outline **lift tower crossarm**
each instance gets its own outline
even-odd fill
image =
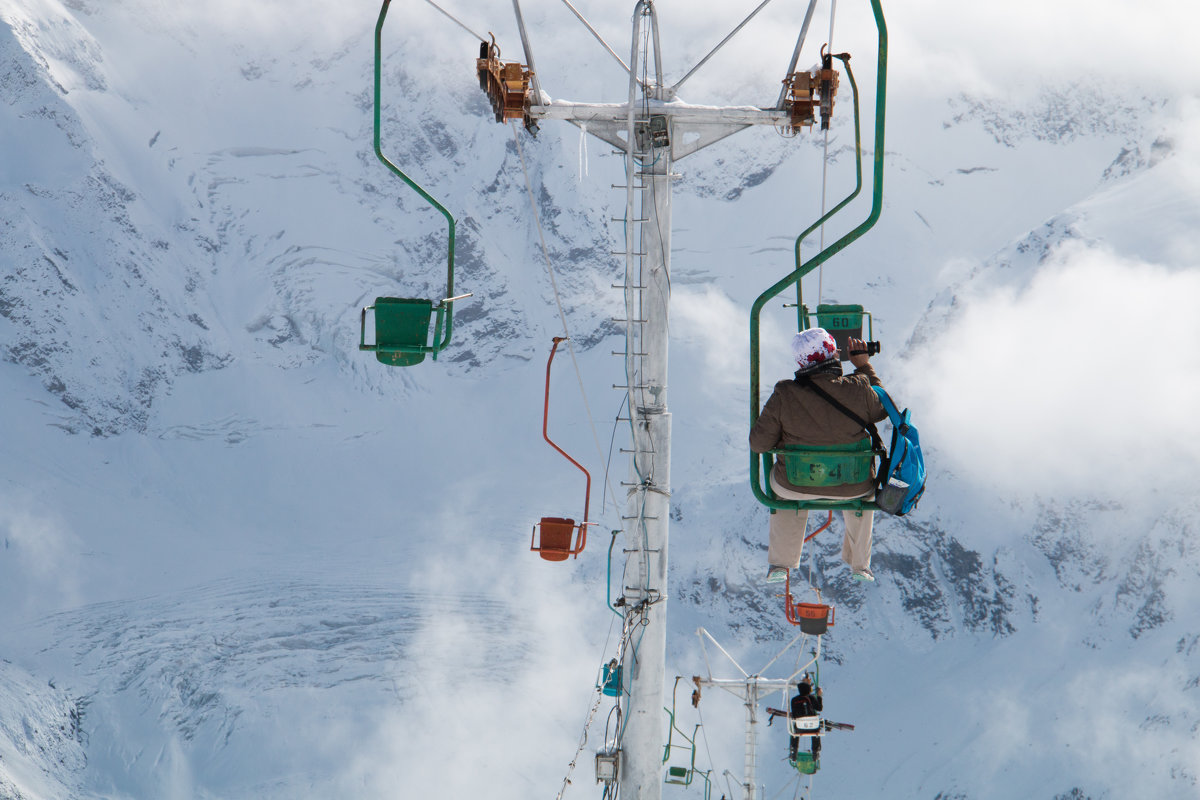
[[[635,106],[633,117],[640,122],[645,122],[647,107],[650,117],[662,116],[670,120],[670,158],[675,161],[753,125],[783,126],[790,124],[790,111],[758,108],[753,106],[724,107],[693,105],[677,102],[652,101]],[[529,117],[536,120],[547,119],[564,120],[583,127],[591,134],[622,151],[628,148],[626,137],[630,114],[628,104],[597,104],[554,102],[550,104],[530,106]]]
[[[678,102],[664,103],[652,101],[648,104],[650,113],[668,115],[677,123],[732,123],[745,125],[760,124],[787,124],[790,119],[790,111],[778,109],[765,109],[752,106],[722,107],[686,104]],[[544,105],[531,105],[529,115],[536,119],[626,121],[629,112],[627,104],[600,104],[554,102]],[[645,111],[643,104],[638,103],[634,113],[640,117]]]

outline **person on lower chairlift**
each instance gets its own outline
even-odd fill
[[[869,435],[864,425],[845,412],[850,412],[865,424],[883,421],[887,414],[872,387],[882,385],[869,361],[866,343],[853,337],[848,340],[849,360],[856,371],[844,376],[835,339],[823,328],[810,328],[794,335],[791,347],[798,367],[794,379],[779,381],[749,434],[750,449],[757,454],[790,445],[823,447],[856,443]],[[784,581],[790,569],[798,569],[809,511],[773,509],[770,516],[767,582]],[[871,565],[873,510],[843,510],[845,529],[841,558],[851,567],[854,580],[874,581]],[[874,467],[868,481],[806,488],[789,483],[783,459],[777,459],[770,475],[770,485],[777,497],[787,500],[874,498]],[[839,410],[822,392],[845,407]]]
[[[793,720],[804,717],[817,716],[823,709],[822,689],[818,688],[813,694],[812,686],[807,677],[797,686],[797,693],[792,699],[790,705],[789,719]],[[820,728],[818,733],[810,737],[813,760],[818,763],[821,747]],[[792,735],[789,739],[789,760],[794,763],[797,758],[800,737]]]

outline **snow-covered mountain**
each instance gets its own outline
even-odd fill
[[[0,798],[522,797],[557,792],[579,741],[599,665],[613,655],[603,532],[569,565],[543,564],[525,550],[536,517],[577,513],[581,481],[540,439],[543,358],[561,326],[538,240],[542,225],[582,376],[556,361],[554,437],[593,469],[602,530],[619,528],[621,510],[600,486],[622,384],[616,258],[622,160],[574,128],[544,123],[537,139],[494,124],[472,74],[477,42],[429,6],[396,7],[388,27],[384,148],[458,216],[457,285],[475,296],[456,305],[455,344],[434,363],[392,371],[357,351],[358,309],[378,295],[438,296],[444,278],[445,222],[379,164],[371,150],[372,5],[202,3],[181,9],[143,0],[9,0],[0,11],[0,354],[0,601]],[[1200,585],[1198,333],[1200,186],[1196,68],[1169,51],[1151,87],[1094,54],[1113,40],[1089,26],[1093,47],[1044,49],[1040,33],[1017,39],[1008,16],[946,34],[944,17],[916,3],[888,11],[892,39],[884,213],[877,227],[823,270],[823,299],[866,304],[885,347],[878,366],[893,395],[914,409],[932,474],[918,514],[876,522],[876,586],[853,585],[839,560],[838,524],[813,542],[812,581],[837,608],[822,674],[829,716],[857,726],[831,735],[811,789],[786,770],[782,731],[761,731],[764,793],[948,799],[1194,797],[1200,792],[1200,633],[1192,608]],[[688,678],[705,667],[693,631],[704,625],[747,666],[765,661],[792,633],[762,577],[767,517],[746,489],[747,311],[756,294],[790,269],[795,235],[821,212],[822,138],[747,131],[680,162],[673,228],[672,408],[674,432],[669,670]],[[691,102],[771,103],[804,9],[769,9],[683,92]],[[526,8],[544,89],[554,96],[620,102],[626,89],[618,67],[560,5]],[[677,78],[752,8],[660,3],[668,71]],[[697,760],[725,795],[742,762],[742,709],[707,696],[697,712],[704,736]],[[868,10],[840,7],[837,32],[868,98],[874,36]],[[1185,36],[1164,3],[1144,7],[1122,43],[1137,56]],[[509,57],[520,48],[508,10],[473,0],[455,8],[474,31],[495,31]],[[829,199],[853,187],[850,119],[843,114],[830,136]],[[786,309],[765,320],[764,386],[786,372]],[[629,47],[624,8],[584,10],[619,52]],[[601,710],[566,796],[591,794],[590,753],[604,737]],[[853,204],[827,241],[866,213]],[[617,457],[606,480],[615,487],[626,470]],[[663,796],[702,796],[699,783]]]

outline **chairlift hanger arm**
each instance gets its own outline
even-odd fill
[[[717,45],[677,82],[670,89],[669,96],[674,96],[680,87],[729,41],[764,8],[773,0],[763,0],[760,4]]]
[[[455,297],[454,286],[454,257],[456,221],[449,211],[437,200],[405,173],[383,153],[381,141],[381,95],[382,73],[382,29],[392,0],[383,0],[375,29],[374,88],[374,151],[379,160],[391,171],[399,177],[445,217],[448,227],[447,286],[444,297],[451,298]],[[446,312],[445,336],[434,343],[435,348],[440,350],[451,342],[453,320],[452,301],[444,303]]]
[[[541,98],[541,90],[536,67],[534,61],[523,17],[518,0],[513,0],[513,5],[518,25],[519,33],[527,66],[532,74],[531,81],[534,98],[539,102]]]
[[[555,336],[553,340],[552,349],[547,362],[544,404],[543,429],[543,436],[546,442],[575,466],[584,473],[586,479],[584,516],[580,527],[587,527],[589,518],[590,490],[591,479],[589,471],[548,437],[548,410],[550,394],[550,378],[552,362],[560,342],[565,341],[566,337]]]
[[[444,9],[432,0],[426,0],[426,2],[452,21],[468,33],[478,41],[486,41],[486,37],[481,36],[473,31],[462,22]]]
[[[796,45],[787,70],[784,75],[792,75],[796,70],[804,42],[805,42],[817,1],[818,0],[810,0]],[[781,90],[776,106],[782,108],[787,91],[787,87],[785,85]]]
[[[630,73],[630,68],[626,63],[604,39],[599,33],[591,24],[572,4],[569,0],[563,0],[564,4],[568,7],[577,18],[592,34],[608,53],[619,63],[626,73]]]

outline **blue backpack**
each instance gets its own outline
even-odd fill
[[[887,455],[881,460],[875,502],[879,508],[889,514],[903,516],[916,507],[925,489],[926,472],[917,429],[912,425],[910,411],[906,408],[901,414],[886,392],[882,387],[873,386],[893,426],[892,440]]]

